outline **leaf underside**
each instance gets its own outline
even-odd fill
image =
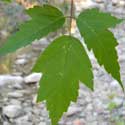
[[[5,55],[5,54],[13,52],[20,48],[32,43],[35,39],[39,39],[47,35],[51,32],[55,31],[63,26],[65,19],[62,13],[56,8],[48,5],[45,5],[41,6],[37,6],[31,9],[25,11],[31,18],[32,19],[28,21],[21,25],[20,24],[19,31],[15,33],[11,36],[8,39],[4,45],[0,49],[0,55]]]
[[[112,75],[112,77],[113,77],[119,82],[122,87],[123,89],[123,87],[120,76],[120,65],[119,67],[117,52],[115,48],[118,44],[112,33],[107,29],[110,27],[114,27],[116,24],[121,22],[122,20],[114,17],[109,14],[101,12],[97,9],[93,8],[95,9],[89,9],[85,11],[80,14],[77,20],[77,25],[81,34],[84,39],[87,46],[89,50],[93,50],[95,56],[98,62],[101,66],[103,65],[106,71]]]
[[[53,41],[48,47],[42,54],[37,61],[33,69],[33,71],[38,72],[42,72],[43,76],[40,82],[40,88],[39,88],[37,101],[40,102],[44,100],[46,100],[47,106],[48,111],[49,109],[49,114],[52,121],[52,125],[56,125],[58,121],[62,115],[67,109],[71,101],[76,101],[78,95],[79,81],[83,82],[85,85],[91,89],[93,89],[93,76],[91,68],[91,64],[89,59],[82,45],[79,40],[73,37],[69,36],[62,36]]]

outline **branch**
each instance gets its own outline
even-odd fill
[[[75,1],[71,0],[71,4],[70,17],[70,28],[69,26],[70,36],[71,34],[72,22],[73,13],[74,9],[74,2]]]

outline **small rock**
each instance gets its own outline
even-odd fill
[[[93,105],[92,104],[88,104],[86,108],[86,110],[90,111],[93,110]]]
[[[24,80],[25,83],[35,83],[39,82],[40,79],[42,75],[41,73],[34,73],[30,74],[30,75],[25,77]]]
[[[4,123],[3,121],[3,125],[10,125],[10,123],[9,123],[5,121]]]
[[[32,122],[24,121],[18,121],[14,123],[16,124],[14,125],[33,125],[33,123]]]
[[[8,92],[8,97],[14,98],[18,98],[23,97],[23,94],[19,92],[10,92],[9,94]]]
[[[125,56],[124,55],[120,55],[122,56],[119,56],[119,62],[121,63],[125,62]]]
[[[123,99],[121,98],[114,98],[113,101],[117,106],[119,106],[123,104]]]
[[[28,115],[24,115],[24,116],[17,118],[16,121],[18,123],[22,123],[20,122],[24,121],[22,122],[27,121],[29,120],[29,116]]]
[[[44,122],[41,122],[37,125],[48,125]]]
[[[23,114],[24,113],[22,107],[18,105],[8,105],[10,106],[3,107],[3,114],[11,118],[14,118],[19,116]]]
[[[13,88],[16,89],[23,89],[23,88],[22,84],[17,83],[13,85]]]
[[[21,103],[22,102],[16,99],[11,99],[9,102],[9,104],[16,105],[20,105]]]
[[[118,4],[118,0],[112,0],[112,5],[115,6]]]
[[[26,59],[20,59],[16,60],[15,64],[18,65],[24,65],[28,62],[27,61]]]
[[[102,0],[95,0],[96,3],[104,3],[104,1]]]
[[[125,6],[125,1],[124,0],[120,0],[119,2],[119,6],[121,6],[121,7]]]
[[[66,116],[68,116],[69,117],[78,113],[81,111],[81,108],[77,107],[69,107],[68,112],[67,111]]]
[[[32,102],[32,104],[37,104],[37,95],[34,95]]]
[[[74,3],[76,4],[76,11],[78,12],[82,10],[80,9],[86,9],[92,7],[96,5],[92,0],[83,0],[79,2]]]
[[[119,85],[117,81],[115,80],[114,79],[111,83],[111,87],[118,87]]]
[[[73,125],[85,125],[85,124],[84,120],[77,119],[73,121]]]
[[[0,78],[0,86],[2,86],[10,84],[17,84],[15,83],[22,84],[23,82],[23,78],[21,76],[17,76],[5,75],[1,75]]]

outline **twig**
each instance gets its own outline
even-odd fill
[[[71,5],[70,14],[69,19],[70,17],[70,27],[69,28],[70,34],[71,36],[72,23],[73,14],[74,8],[74,2],[75,1],[71,0]]]

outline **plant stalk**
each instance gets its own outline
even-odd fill
[[[72,23],[72,20],[74,8],[74,0],[71,0],[71,4],[70,15],[70,25],[69,30],[71,36]]]

